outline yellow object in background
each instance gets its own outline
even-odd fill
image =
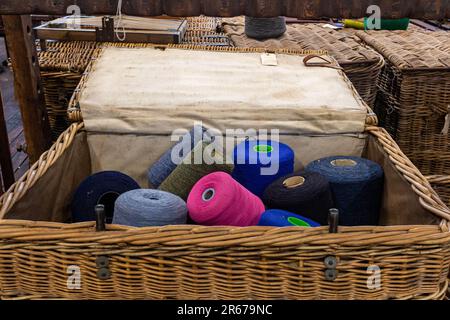
[[[353,20],[349,19],[344,19],[343,21],[345,29],[346,28],[351,28],[363,30],[365,29],[365,25],[364,21]]]

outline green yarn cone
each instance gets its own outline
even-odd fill
[[[201,148],[203,151],[203,155],[205,154],[204,150],[210,144],[206,143],[199,143],[184,160],[169,176],[159,187],[159,189],[177,195],[182,199],[187,200],[189,194],[196,182],[208,174],[219,171],[230,173],[233,171],[234,166],[230,164],[227,164],[226,156],[216,151],[213,156],[205,155],[208,159],[203,159],[202,164],[195,164],[195,152],[198,152]],[[215,160],[222,160],[223,164],[217,164]],[[208,160],[211,164],[207,164],[204,160]],[[190,162],[185,160],[190,159]]]

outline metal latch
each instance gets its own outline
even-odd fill
[[[115,42],[115,31],[114,18],[112,17],[103,17],[102,20],[102,27],[95,27],[96,41],[99,42]]]
[[[324,260],[324,264],[326,268],[325,273],[325,279],[328,281],[335,281],[338,275],[337,265],[338,263],[337,258],[334,256],[327,256]],[[330,209],[329,216],[329,233],[338,233],[339,211],[338,209]]]
[[[105,256],[98,256],[96,259],[97,273],[97,277],[101,280],[108,280],[111,276],[111,272],[109,268],[109,257]],[[105,209],[104,205],[98,205],[95,207],[96,223],[96,232],[102,232],[106,230],[106,225],[105,221],[106,221]]]

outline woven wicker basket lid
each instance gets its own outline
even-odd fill
[[[355,34],[379,52],[392,64],[400,70],[446,69],[450,69],[450,33],[443,31],[437,31],[433,32],[417,29],[405,31],[360,31]]]
[[[232,40],[237,47],[261,47],[269,49],[276,49],[285,48],[300,50],[325,50],[338,61],[340,65],[345,67],[346,64],[361,63],[376,63],[381,59],[380,55],[373,50],[362,44],[360,39],[354,35],[354,31],[337,31],[330,28],[323,27],[323,24],[288,24],[286,33],[281,38],[271,39],[261,41],[249,38],[245,34],[244,17],[237,17],[235,18],[223,19],[223,26],[225,33],[229,35]]]
[[[39,64],[41,71],[73,72],[83,73],[90,62],[95,49],[100,47],[101,44],[95,42],[79,41],[75,41],[73,42],[48,42],[47,47],[45,51],[40,51],[38,55],[39,60]]]

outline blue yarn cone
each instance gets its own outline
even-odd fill
[[[314,161],[307,166],[306,171],[316,172],[322,175],[328,179],[333,195],[335,206],[340,211],[339,220],[340,225],[348,226],[369,225],[378,225],[383,189],[384,174],[381,166],[370,160],[357,157],[338,156],[321,159]]]
[[[294,152],[288,145],[274,141],[269,141],[247,140],[238,145],[234,150],[233,155],[235,168],[232,174],[233,178],[257,196],[262,197],[265,189],[273,182],[279,178],[294,172],[294,166],[295,156]]]

